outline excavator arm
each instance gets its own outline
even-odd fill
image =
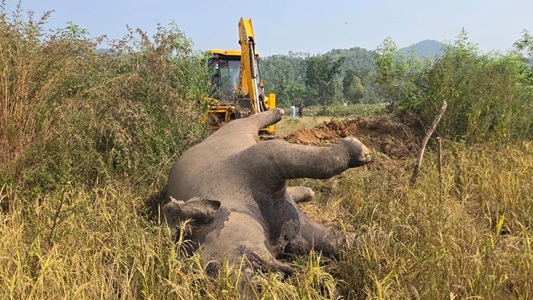
[[[263,89],[263,84],[259,77],[258,58],[255,49],[255,41],[251,19],[247,19],[241,18],[239,22],[239,43],[241,47],[241,56],[239,80],[236,98],[237,111],[241,114],[237,117],[244,117],[264,111],[268,109],[265,103],[265,97]]]

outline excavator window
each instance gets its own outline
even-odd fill
[[[240,57],[231,57],[215,56],[209,60],[209,65],[212,72],[211,81],[213,85],[213,98],[218,99],[223,102],[235,102],[236,93],[235,95],[240,69]]]

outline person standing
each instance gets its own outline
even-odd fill
[[[303,117],[303,113],[305,105],[303,104],[303,100],[302,103],[301,101],[298,107],[299,117],[301,118]]]
[[[294,102],[292,105],[291,103],[290,110],[290,117],[293,118],[296,116],[296,108]]]

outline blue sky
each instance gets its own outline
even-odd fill
[[[293,0],[248,1],[236,0],[218,1],[138,0],[22,0],[22,8],[32,10],[39,15],[46,11],[54,11],[47,24],[49,28],[63,28],[69,20],[89,31],[92,36],[107,35],[111,38],[120,38],[126,34],[126,25],[153,33],[158,22],[166,26],[174,20],[178,26],[194,43],[197,50],[205,50],[213,48],[238,49],[237,23],[240,17],[252,18],[258,51],[264,56],[276,54],[286,54],[290,51],[314,54],[325,53],[332,49],[359,47],[374,50],[389,35],[399,47],[405,47],[425,39],[444,41],[454,40],[464,26],[470,41],[479,45],[480,49],[485,52],[492,50],[506,52],[521,35],[524,28],[533,34],[533,0],[449,0],[445,1],[419,0],[332,0],[328,1],[312,0],[305,1]],[[12,12],[19,0],[7,0],[7,9]]]

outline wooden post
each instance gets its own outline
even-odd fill
[[[447,107],[447,103],[445,100],[441,108],[433,122],[432,125],[426,134],[422,142],[421,147],[418,154],[417,163],[413,172],[413,174],[410,181],[410,187],[413,188],[417,178],[419,174],[419,172],[423,158],[424,152],[428,141],[434,131],[435,130]]]
[[[438,166],[439,186],[439,199],[441,203],[442,201],[443,191],[443,187],[442,168],[442,139],[439,137],[437,137],[438,147],[438,152],[437,150],[438,158]]]

